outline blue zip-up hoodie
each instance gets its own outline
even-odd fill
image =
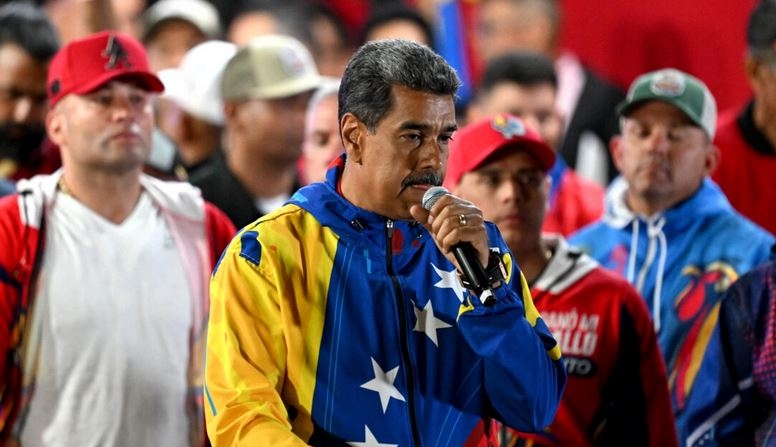
[[[570,238],[570,243],[582,248],[605,267],[623,274],[638,290],[651,310],[654,324],[669,373],[669,386],[679,433],[685,424],[683,413],[687,399],[691,398],[692,386],[712,331],[717,322],[720,296],[738,277],[769,258],[769,251],[774,239],[772,235],[736,212],[715,183],[707,178],[690,198],[663,212],[650,216],[636,215],[625,204],[626,181],[618,177],[608,190],[606,213],[602,220],[582,229]]]

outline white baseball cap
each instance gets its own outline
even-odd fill
[[[221,35],[222,29],[218,12],[214,5],[205,0],[160,0],[147,9],[143,16],[143,30],[142,41],[146,42],[154,33],[159,25],[165,22],[176,19],[185,21],[190,23],[198,29],[209,39],[216,39]]]
[[[220,87],[223,72],[226,65],[237,51],[237,45],[223,41],[213,40],[204,42],[193,47],[185,54],[179,67],[170,69],[161,70],[158,75],[165,87],[163,97],[173,102],[185,112],[214,125],[223,126],[224,122],[222,99]]]

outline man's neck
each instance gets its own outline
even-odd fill
[[[105,219],[116,224],[123,222],[135,208],[141,193],[140,176],[141,168],[123,173],[108,172],[85,170],[75,166],[65,167],[58,186],[61,193],[68,194]]]
[[[519,266],[529,285],[534,284],[546,267],[549,261],[552,256],[552,252],[548,246],[540,239],[535,243],[521,249],[510,247],[514,254],[518,262]]]
[[[242,186],[251,194],[254,199],[269,198],[292,192],[296,176],[296,163],[280,162],[261,157],[248,150],[237,150],[227,149],[226,158],[227,166],[239,181]]]

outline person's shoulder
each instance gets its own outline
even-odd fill
[[[607,291],[606,295],[621,301],[627,301],[633,299],[641,299],[635,288],[623,277],[619,274],[609,270],[599,265],[593,269],[588,275],[588,285],[600,291]]]
[[[581,228],[575,232],[569,235],[568,239],[571,244],[579,247],[581,242],[604,236],[612,235],[618,232],[618,230],[607,224],[603,218],[595,221]]]
[[[228,171],[228,167],[225,159],[225,155],[221,153],[217,153],[212,156],[206,161],[200,165],[197,166],[196,169],[189,173],[188,182],[197,186],[208,185],[218,183],[223,176],[224,173]]]
[[[12,233],[21,226],[21,219],[19,207],[19,194],[13,193],[0,198],[0,232],[7,234],[13,239]]]
[[[731,208],[729,212],[723,213],[714,219],[710,219],[711,226],[715,227],[715,231],[721,234],[729,234],[733,236],[748,237],[750,242],[773,241],[775,237],[770,232],[745,216],[741,214],[737,211]]]
[[[4,178],[0,178],[0,197],[1,197],[13,194],[16,190],[15,182]]]
[[[296,251],[300,249],[302,245],[301,241],[306,233],[304,226],[308,223],[309,214],[303,209],[293,204],[288,204],[252,222],[237,230],[226,249],[224,256],[237,256],[252,264],[258,266],[268,246],[273,256],[289,257],[299,255]]]
[[[303,224],[305,220],[311,218],[310,213],[296,204],[292,203],[288,203],[269,213],[264,215],[245,227],[245,229],[264,234],[273,234],[279,236],[281,233],[287,236],[289,232]]]
[[[17,208],[18,198],[18,194],[14,192],[9,193],[0,197],[0,209],[4,212],[9,208],[14,207],[12,208]]]
[[[141,176],[141,183],[146,192],[150,195],[152,201],[164,211],[172,215],[181,217],[195,221],[204,221],[207,211],[207,207],[201,189],[185,181],[171,181],[158,179],[145,174]]]
[[[208,230],[216,233],[219,235],[228,234],[231,236],[235,234],[237,229],[229,217],[219,208],[211,202],[205,201],[204,206],[206,218],[209,226]]]
[[[611,107],[615,107],[625,98],[625,94],[624,90],[588,67],[583,65],[585,80],[584,89],[594,94],[596,101],[606,104]]]

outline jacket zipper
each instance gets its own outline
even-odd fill
[[[410,423],[414,446],[421,446],[421,439],[416,416],[414,402],[415,386],[414,370],[410,353],[408,336],[406,330],[408,326],[408,319],[405,310],[403,297],[398,279],[395,275],[392,268],[392,236],[394,228],[394,222],[389,219],[386,222],[386,268],[394,287],[400,326],[400,332],[399,336],[402,355],[405,364],[407,381],[407,401]]]

